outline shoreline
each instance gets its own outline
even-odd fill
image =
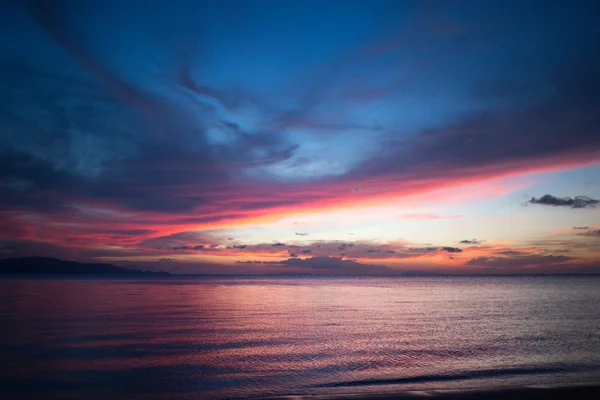
[[[563,385],[537,385],[518,387],[495,388],[491,389],[483,388],[457,389],[420,390],[384,393],[364,393],[332,395],[291,395],[260,397],[251,400],[339,400],[343,399],[360,400],[422,400],[426,398],[432,398],[444,400],[456,400],[460,399],[471,400],[485,400],[490,399],[494,400],[507,399],[515,400],[544,399],[556,400],[563,399],[573,400],[582,399],[600,399],[600,382],[591,382],[589,383],[579,383]]]

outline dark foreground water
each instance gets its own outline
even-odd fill
[[[428,389],[496,388],[514,386],[600,382],[600,277],[419,278],[166,278],[144,279],[0,279],[0,398],[171,399],[244,398],[290,394],[330,394],[395,392]]]

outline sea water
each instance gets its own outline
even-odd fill
[[[600,277],[379,277],[168,277],[154,278],[0,278],[0,398],[171,399],[222,399],[296,395],[400,392],[410,390],[493,388],[536,385],[600,382]]]

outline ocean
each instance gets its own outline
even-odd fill
[[[600,382],[600,277],[567,276],[515,277],[181,277],[174,276],[155,278],[0,278],[0,398],[5,399],[109,399],[239,399],[288,395],[344,395],[429,390],[515,387]]]

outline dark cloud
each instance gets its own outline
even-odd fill
[[[600,200],[593,199],[589,197],[585,196],[566,197],[560,198],[547,194],[539,198],[532,197],[527,203],[534,204],[543,205],[557,207],[567,207],[575,209],[588,208],[595,208],[600,204]]]
[[[270,246],[272,247],[279,247],[286,246],[286,244],[285,243],[277,242],[279,243],[275,243]]]
[[[442,251],[453,253],[458,253],[463,252],[463,250],[459,248],[449,247],[442,247],[441,250]]]
[[[93,46],[84,45],[74,26],[73,14],[65,2],[26,1],[33,17],[46,34],[76,59],[86,72],[95,78],[92,83],[86,74],[80,79],[81,71],[67,69],[66,73],[74,76],[67,79],[56,79],[56,72],[37,69],[24,62],[17,68],[12,68],[0,59],[0,68],[3,79],[0,94],[3,104],[0,108],[0,139],[11,146],[0,146],[1,169],[0,184],[15,193],[2,199],[12,207],[28,208],[40,212],[75,196],[82,201],[101,200],[117,207],[173,214],[190,212],[197,208],[211,206],[215,200],[201,194],[184,194],[175,189],[188,185],[208,188],[227,181],[229,174],[245,165],[274,162],[285,158],[294,148],[277,133],[259,132],[248,133],[232,122],[215,122],[215,111],[197,104],[175,104],[164,96],[155,94],[156,87],[141,89],[120,74],[111,72],[107,66],[114,59]],[[207,138],[205,122],[210,122],[231,137],[228,143],[212,147]],[[294,199],[265,202],[254,201],[239,205],[238,210],[256,210],[293,204]],[[44,202],[34,202],[32,198],[48,188],[51,192]],[[218,221],[224,216],[206,217]],[[15,73],[19,74],[16,79],[9,79]]]
[[[295,233],[295,235],[302,236],[306,236],[309,234],[307,233]]]
[[[232,248],[239,249],[244,249],[248,246],[246,245],[235,245],[231,247],[234,247]]]
[[[590,229],[589,227],[585,226],[577,226],[572,228],[575,230],[585,230]]]
[[[462,240],[458,242],[461,244],[478,245],[484,242],[481,240],[473,239],[471,240]]]
[[[312,253],[312,250],[308,249],[305,249],[300,252],[304,254],[308,254]]]
[[[408,248],[407,250],[408,252],[419,253],[429,253],[433,252],[438,251],[439,248],[435,247],[423,247],[419,248]]]

